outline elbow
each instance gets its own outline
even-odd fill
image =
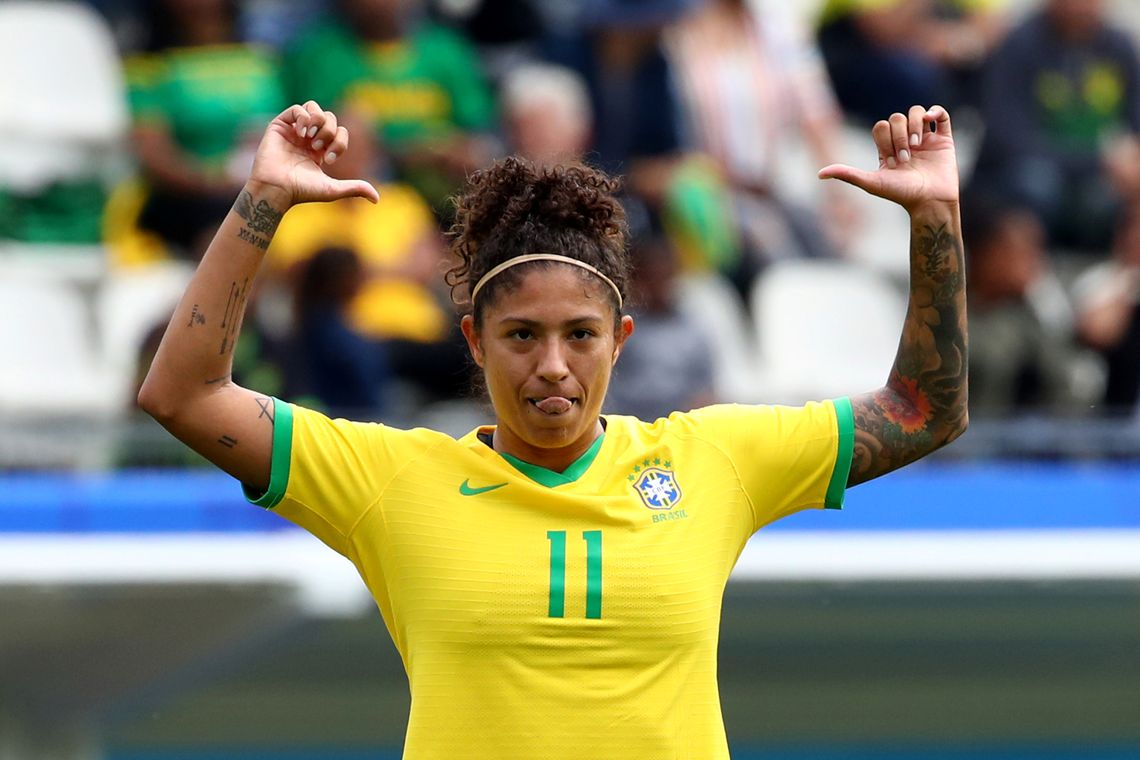
[[[951,443],[965,433],[969,425],[969,418],[968,409],[964,403],[961,412],[956,418],[948,427],[947,433],[943,445]]]
[[[152,377],[148,375],[140,388],[136,398],[137,406],[165,427],[177,416],[177,406],[171,394],[162,392]]]

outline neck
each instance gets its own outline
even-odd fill
[[[555,472],[562,473],[584,454],[605,431],[599,419],[589,433],[564,446],[552,447],[536,446],[528,443],[499,424],[493,436],[492,445],[495,451],[509,455],[523,461]]]
[[[184,27],[183,32],[186,44],[190,46],[200,46],[225,44],[233,41],[233,31],[232,26],[228,20],[223,18],[203,18],[195,19]]]

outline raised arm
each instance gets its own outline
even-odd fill
[[[282,216],[295,203],[359,196],[377,201],[376,189],[363,180],[336,180],[327,176],[320,166],[331,163],[348,148],[348,134],[332,114],[311,101],[303,106],[295,105],[278,115],[268,126],[257,151],[251,175],[219,229],[173,315],[138,397],[139,405],[180,440],[225,471],[253,487],[265,489],[269,481],[274,416],[272,399],[231,382],[232,355],[259,265]]]
[[[848,486],[864,482],[919,459],[958,437],[967,428],[967,334],[964,260],[959,208],[958,174],[949,114],[941,106],[925,109],[916,105],[905,115],[897,113],[875,125],[872,132],[879,156],[879,169],[873,173],[842,165],[831,165],[820,171],[820,177],[844,180],[868,192],[900,204],[909,212],[911,226],[909,302],[897,355],[884,388],[852,398],[856,439]]]

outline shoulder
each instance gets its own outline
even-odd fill
[[[1135,64],[1136,49],[1131,36],[1128,32],[1118,27],[1106,25],[1103,29],[1100,38],[1100,47],[1113,55],[1125,59],[1126,63]]]
[[[353,47],[359,43],[349,28],[336,21],[327,21],[310,28],[298,34],[288,45],[287,54],[287,59],[294,59],[298,55],[305,52],[342,47]]]
[[[358,450],[362,454],[383,454],[386,459],[397,459],[414,456],[425,451],[448,445],[456,445],[457,441],[447,434],[427,428],[402,429],[377,422],[367,422],[338,418],[331,418],[319,411],[290,403],[285,405],[290,413],[294,432],[293,439],[293,448],[306,447],[337,446]]]
[[[1008,51],[1036,51],[1040,53],[1040,46],[1046,41],[1052,37],[1047,20],[1043,13],[1038,12],[1029,16],[1011,28],[1004,41],[999,45],[999,50]]]
[[[745,441],[754,446],[776,445],[794,438],[831,436],[835,434],[838,401],[809,402],[801,406],[758,404],[715,404],[684,412],[675,412],[666,417],[650,422],[619,415],[606,415],[607,421],[619,424],[633,437],[645,440],[651,439],[678,438],[698,439],[720,446],[731,446]],[[849,402],[843,398],[842,403],[850,407]]]
[[[413,31],[412,38],[415,44],[419,47],[437,52],[457,52],[461,54],[473,54],[475,48],[467,39],[457,32],[435,23],[426,21],[417,25]]]

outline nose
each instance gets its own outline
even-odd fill
[[[538,360],[537,373],[543,380],[550,382],[562,382],[569,374],[569,369],[566,357],[566,348],[561,340],[553,339],[543,342]]]

